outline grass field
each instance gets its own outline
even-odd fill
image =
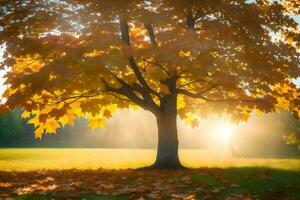
[[[0,149],[0,171],[25,171],[47,169],[59,170],[64,169],[96,169],[100,168],[111,169],[119,169],[136,168],[146,166],[154,162],[155,156],[155,150],[122,149],[67,149],[33,148],[9,148],[7,149]],[[221,155],[220,152],[216,152],[203,150],[180,150],[180,157],[182,162],[185,166],[193,168],[208,167],[228,168],[229,167],[267,167],[279,169],[300,170],[300,159],[282,159],[236,158],[226,155]]]
[[[184,165],[196,169],[168,170],[111,170],[143,167],[151,164],[155,158],[155,150],[117,149],[35,149],[22,148],[18,149],[0,149],[0,199],[33,200],[45,199],[49,200],[58,199],[114,200],[141,199],[180,199],[193,200],[198,199],[225,200],[295,200],[300,199],[300,159],[258,159],[234,158],[217,152],[200,150],[180,150],[180,156]]]

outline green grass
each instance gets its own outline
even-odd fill
[[[232,168],[224,169],[218,173],[218,175],[214,177],[209,175],[195,174],[193,176],[193,181],[203,185],[204,184],[208,184],[211,189],[216,188],[223,186],[222,181],[226,180],[229,184],[229,188],[228,186],[215,195],[215,199],[226,199],[227,196],[231,194],[249,194],[257,196],[260,199],[300,199],[300,173],[295,174],[293,171],[277,169],[262,168],[256,167],[245,167],[243,168]],[[238,187],[230,187],[230,184],[236,185]]]
[[[2,148],[0,151],[0,171],[26,171],[46,169],[60,170],[65,169],[96,169],[100,168],[113,169],[122,169],[143,167],[149,165],[154,162],[156,151],[152,150],[124,149],[66,149],[44,148]],[[298,170],[300,169],[300,159],[267,159],[253,158],[249,159],[245,158],[234,158],[227,155],[222,155],[218,152],[202,150],[180,150],[180,159],[185,166],[193,168],[207,167],[211,168],[215,167],[219,168],[240,167],[266,167],[279,169]]]

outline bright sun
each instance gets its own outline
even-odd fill
[[[224,141],[228,141],[231,137],[233,133],[233,129],[231,125],[227,124],[221,124],[220,126],[219,124],[218,132],[220,139]]]

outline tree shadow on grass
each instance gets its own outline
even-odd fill
[[[78,200],[84,200],[82,199],[89,200],[126,200],[129,198],[125,196],[115,196],[99,195],[91,194],[87,194],[78,197],[74,197],[71,199]],[[61,200],[66,199],[63,197],[47,195],[23,195],[13,198],[16,200],[53,200],[53,199],[57,200]]]
[[[11,197],[22,200],[33,199],[101,199],[115,200],[130,199],[138,199],[142,197],[146,199],[220,199],[236,200],[248,198],[249,199],[300,199],[300,171],[285,170],[255,167],[244,167],[240,168],[229,168],[225,169],[215,168],[184,169],[178,170],[106,170],[102,169],[96,170],[63,170],[59,171],[55,170],[20,172],[0,172],[0,199]]]

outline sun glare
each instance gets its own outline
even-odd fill
[[[231,125],[229,124],[221,124],[219,127],[218,132],[219,136],[222,141],[228,141],[231,137],[233,133],[233,129]]]

